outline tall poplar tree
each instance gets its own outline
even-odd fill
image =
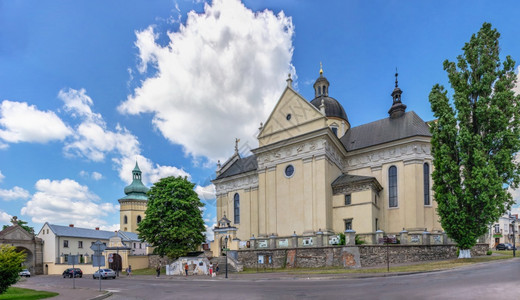
[[[513,91],[516,82],[515,63],[509,55],[501,63],[499,43],[500,33],[488,23],[484,23],[479,32],[473,35],[468,43],[462,48],[464,54],[457,56],[457,62],[444,61],[444,69],[448,74],[449,81],[453,90],[453,102],[451,103],[443,86],[436,84],[432,89],[429,98],[434,115],[437,119],[432,125],[432,153],[434,158],[433,187],[438,205],[437,209],[442,227],[461,249],[459,258],[470,257],[469,249],[475,245],[478,238],[486,233],[490,225],[508,210],[514,202],[507,187],[516,188],[519,183],[519,165],[515,160],[515,154],[520,150],[520,99]]]
[[[152,186],[148,193],[148,201],[144,219],[138,225],[139,238],[143,239],[154,247],[154,253],[172,258],[177,258],[197,249],[205,240],[205,228],[201,209],[204,205],[199,199],[197,194],[194,190],[194,184],[184,177],[172,177],[174,176],[161,179]]]

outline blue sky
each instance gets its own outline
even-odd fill
[[[118,199],[124,196],[123,189],[131,181],[131,171],[137,159],[142,170],[145,184],[149,186],[159,178],[170,175],[188,175],[206,206],[204,217],[209,228],[215,221],[214,175],[217,160],[224,160],[233,153],[235,137],[241,138],[241,152],[256,147],[255,136],[260,122],[264,122],[283,90],[288,72],[293,75],[295,88],[307,99],[313,98],[312,84],[318,75],[320,61],[330,84],[330,95],[342,103],[353,127],[385,117],[390,106],[396,66],[399,71],[399,84],[404,93],[403,102],[425,120],[433,119],[427,95],[434,83],[449,84],[441,63],[446,59],[454,60],[464,44],[487,21],[503,34],[500,41],[502,54],[520,60],[520,20],[517,16],[520,6],[516,1],[252,1],[221,0],[207,3],[199,1],[94,1],[0,1],[0,224],[7,224],[12,215],[25,220],[38,231],[44,222],[114,230],[119,228]]]

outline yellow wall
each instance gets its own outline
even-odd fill
[[[149,260],[148,256],[128,256],[128,264],[132,266],[132,270],[143,269],[148,268],[149,266]],[[122,268],[125,269],[126,269],[126,267]]]
[[[141,220],[144,219],[147,204],[147,200],[120,200],[120,229],[121,231],[138,233],[137,228],[138,227],[137,220],[138,216],[141,216]],[[127,216],[127,224],[124,223],[124,217]]]

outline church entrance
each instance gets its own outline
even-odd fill
[[[109,259],[109,268],[115,271],[116,271],[117,274],[122,271],[122,259],[120,255],[116,253],[111,253],[112,257],[111,258],[112,262],[110,262],[110,256]]]

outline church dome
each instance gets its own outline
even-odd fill
[[[328,96],[329,90],[329,81],[323,75],[323,71],[320,63],[320,75],[313,85],[315,90],[315,97],[310,103],[316,107],[319,111],[322,104],[322,102],[325,107],[325,113],[326,117],[334,117],[342,119],[348,122],[348,119],[345,111],[341,104],[335,99]]]
[[[312,106],[313,104],[319,111],[322,101],[322,99],[325,106],[325,113],[327,117],[335,117],[343,119],[348,122],[348,119],[345,111],[341,104],[335,99],[327,96],[321,96],[314,98],[311,102]]]
[[[136,161],[136,166],[132,172],[133,178],[133,180],[131,184],[124,188],[124,193],[128,195],[121,199],[132,199],[147,200],[147,196],[146,193],[147,193],[149,189],[142,183],[141,178],[141,172],[138,166],[137,162]]]

